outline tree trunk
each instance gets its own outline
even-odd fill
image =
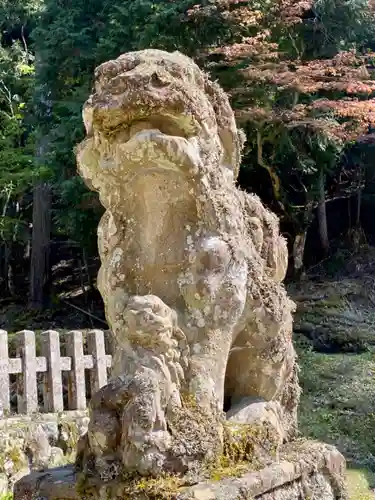
[[[356,226],[358,229],[361,225],[361,211],[362,193],[362,188],[360,188],[357,193],[357,201],[356,220]]]
[[[295,278],[300,278],[303,273],[303,266],[304,268],[303,262],[305,246],[306,241],[307,231],[301,233],[296,235],[293,245],[293,249],[292,252],[294,269],[293,270]]]
[[[262,167],[266,169],[270,177],[272,188],[273,193],[275,200],[281,204],[281,181],[276,171],[273,167],[266,164],[263,158],[263,145],[261,132],[258,129],[257,134],[257,158],[258,164]]]
[[[30,292],[30,307],[41,310],[45,304],[48,292],[45,287],[49,281],[50,267],[50,243],[51,221],[51,187],[48,183],[40,182],[34,187],[33,200],[33,219],[32,236],[31,259]]]
[[[30,272],[30,307],[41,310],[46,306],[46,299],[49,299],[50,271],[50,237],[52,221],[52,188],[50,183],[40,178],[34,186],[33,195],[33,213],[31,247]],[[35,160],[37,165],[48,165],[47,155],[50,141],[49,132],[51,127],[52,113],[52,97],[51,92],[47,84],[43,83],[42,85],[36,85],[36,91],[34,97],[34,112],[37,125]],[[35,54],[35,64],[37,79],[38,77],[38,72],[42,62],[38,53]]]
[[[8,242],[3,242],[2,246],[1,259],[1,270],[0,274],[1,294],[4,297],[9,297],[10,295],[8,275],[9,277],[9,268],[10,250]]]
[[[327,217],[326,210],[325,187],[325,176],[322,168],[319,175],[319,201],[317,209],[319,226],[319,230],[320,240],[323,250],[327,253],[329,252],[329,241],[328,234]]]
[[[1,264],[0,281],[3,295],[7,297],[11,295],[9,288],[9,279],[8,281],[9,274],[9,270],[10,252],[11,242],[8,235],[2,232],[1,236],[2,241]],[[9,211],[10,206],[11,202],[11,197],[12,191],[10,188],[7,193],[7,197],[3,206],[1,215],[0,216],[4,218],[10,216]]]

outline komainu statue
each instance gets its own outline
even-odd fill
[[[243,141],[226,94],[190,59],[179,53],[168,53],[158,50],[146,50],[127,54],[101,65],[96,71],[94,92],[85,105],[83,114],[87,137],[77,148],[79,172],[89,187],[98,192],[105,211],[98,230],[99,248],[102,265],[98,278],[98,286],[105,302],[106,314],[114,339],[113,379],[92,398],[89,430],[79,445],[78,464],[87,474],[110,480],[120,473],[154,476],[165,473],[185,474],[202,468],[222,454],[227,440],[243,438],[238,426],[264,427],[263,452],[267,453],[266,439],[274,440],[270,450],[291,439],[296,429],[296,410],[299,398],[298,371],[291,337],[293,304],[281,283],[288,267],[286,241],[280,236],[277,218],[263,206],[258,197],[241,191],[236,185]],[[250,440],[251,431],[243,433]]]

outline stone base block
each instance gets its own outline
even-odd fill
[[[273,500],[348,500],[344,481],[345,459],[333,446],[309,441],[297,441],[284,448],[278,461],[258,471],[250,471],[238,477],[224,477],[216,481],[211,480],[188,486],[173,487],[167,479],[163,487],[163,480],[158,481],[158,492],[153,494],[147,489],[147,479],[140,481],[139,486],[129,493],[129,485],[121,482],[81,487],[72,467],[52,469],[45,472],[33,473],[23,478],[15,485],[14,500],[56,500],[121,499],[144,500],[148,499],[185,500],[244,500],[248,499]]]
[[[76,448],[80,436],[86,433],[89,421],[88,413],[84,411],[70,411],[60,414],[34,414],[30,416],[24,415],[10,416],[0,419],[0,495],[12,492],[14,483],[24,476],[30,474],[31,471],[60,466],[60,465],[74,462],[76,455]]]

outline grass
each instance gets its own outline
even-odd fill
[[[371,483],[368,477],[368,471],[361,469],[347,469],[347,482],[349,495],[351,500],[374,500],[375,496],[370,487]]]
[[[375,486],[375,441],[374,437],[375,421],[375,353],[369,352],[362,354],[339,354],[333,355],[317,353],[305,348],[298,348],[301,370],[300,379],[304,391],[301,400],[299,421],[301,431],[304,435],[336,445],[345,456],[348,464],[347,482],[351,500],[375,500],[375,494],[372,490]]]

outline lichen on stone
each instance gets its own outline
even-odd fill
[[[292,314],[295,309],[282,284],[287,268],[287,249],[276,215],[265,208],[258,197],[238,189],[236,183],[245,136],[238,129],[227,95],[189,58],[177,52],[169,53],[158,50],[144,50],[125,54],[98,67],[95,73],[95,89],[82,110],[87,135],[76,151],[79,171],[89,188],[97,191],[105,210],[98,229],[98,240],[101,265],[98,280],[113,338],[114,353],[111,382],[92,397],[88,434],[79,440],[77,466],[89,483],[96,478],[110,488],[122,488],[123,497],[158,498],[159,492],[179,488],[190,478],[218,480],[260,468],[276,459],[283,444],[295,438],[297,431],[297,410],[300,393],[297,362],[292,340]]]

